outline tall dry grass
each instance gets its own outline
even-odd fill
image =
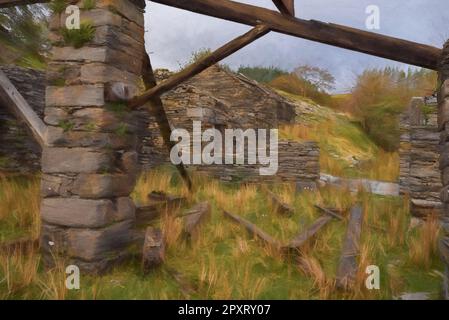
[[[440,230],[440,226],[438,216],[437,214],[434,214],[429,217],[417,231],[416,237],[412,238],[409,244],[409,257],[411,262],[417,266],[423,268],[427,270],[431,267],[433,259],[437,256],[438,250],[438,241]]]
[[[40,218],[39,214],[40,202],[40,178],[34,178],[29,179],[21,178],[8,178],[0,175],[0,226],[3,225],[10,233],[23,234],[28,234],[34,238],[38,237],[40,229]]]

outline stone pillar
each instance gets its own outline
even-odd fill
[[[444,295],[445,299],[449,300],[449,219],[449,40],[444,47],[439,77],[439,81],[440,85],[438,95],[439,112],[438,117],[438,124],[441,131],[441,148],[440,168],[442,171],[442,180],[444,188],[441,193],[441,197],[444,204],[443,206],[442,223],[445,235],[440,242],[440,252],[443,260],[446,266],[446,278],[444,284]]]
[[[65,261],[76,265],[83,271],[94,273],[102,272],[126,256],[126,248],[132,238],[132,230],[135,220],[135,208],[130,196],[134,186],[137,173],[137,123],[135,113],[130,112],[118,97],[130,96],[138,92],[144,49],[144,35],[143,0],[95,0],[95,8],[83,8],[84,1],[69,1],[80,7],[82,25],[89,24],[92,28],[92,36],[87,36],[87,42],[75,45],[65,29],[67,15],[54,13],[50,25],[53,48],[47,74],[48,82],[46,93],[45,121],[48,126],[48,146],[42,152],[42,194],[41,215],[42,223],[41,244],[44,260],[47,264],[52,264],[55,257],[62,257]],[[86,30],[72,31],[72,37],[86,36]]]

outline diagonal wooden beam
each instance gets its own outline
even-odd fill
[[[27,5],[31,4],[46,3],[50,2],[52,0],[0,0],[0,8],[5,8],[17,6]]]
[[[294,0],[273,0],[274,3],[280,12],[283,14],[291,16],[295,16],[295,11]]]
[[[35,138],[42,148],[46,146],[46,137],[47,127],[27,102],[10,81],[3,71],[0,70],[0,104],[9,109],[22,121],[27,124],[27,127]]]
[[[311,20],[304,20],[283,15],[275,11],[250,5],[227,0],[153,0],[155,2],[198,13],[252,26],[264,24],[273,31],[313,41],[372,55],[434,70],[438,70],[442,50],[438,48],[392,37],[338,25]]]
[[[242,48],[266,34],[270,31],[268,27],[261,25],[255,27],[245,34],[233,40],[205,57],[194,63],[180,72],[174,75],[165,81],[147,91],[143,94],[131,100],[128,104],[129,107],[134,108],[138,108],[154,97],[159,96],[168,91],[174,88],[183,82],[196,75]]]
[[[170,124],[161,99],[159,96],[154,96],[149,99],[150,112],[155,118],[160,130],[165,145],[168,149],[169,152],[176,147],[175,143],[170,139],[171,133],[171,129]],[[145,51],[144,56],[144,60],[142,74],[143,81],[146,89],[149,89],[157,86],[156,80],[155,78],[150,59],[147,53]],[[192,183],[187,171],[182,163],[176,166],[179,173],[190,191],[192,190]]]

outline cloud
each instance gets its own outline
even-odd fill
[[[368,5],[379,5],[381,18],[381,28],[378,32],[384,34],[440,47],[446,38],[449,38],[449,20],[442,14],[447,11],[447,0],[302,0],[297,2],[297,16],[304,19],[312,19],[341,24],[361,29],[365,28],[366,15],[365,10]],[[176,70],[188,61],[192,53],[202,48],[214,49],[247,31],[250,27],[154,3],[148,2],[146,16],[146,36],[147,48],[155,67],[162,67]],[[241,65],[254,65],[275,66],[288,70],[305,63],[327,68],[335,75],[338,83],[336,91],[346,91],[353,85],[356,75],[366,68],[393,66],[408,68],[409,66],[391,61],[280,34],[270,33],[223,61],[233,68],[237,68]],[[270,0],[246,0],[241,2],[276,9]]]

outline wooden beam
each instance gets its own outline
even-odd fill
[[[0,8],[6,8],[10,7],[27,5],[32,4],[47,3],[51,1],[52,0],[0,0]]]
[[[26,124],[35,138],[42,148],[46,145],[46,137],[47,127],[45,124],[34,111],[23,97],[7,77],[4,72],[0,70],[0,104],[7,108]]]
[[[264,243],[269,246],[273,248],[280,249],[281,245],[278,241],[266,233],[255,225],[243,218],[226,211],[223,211],[224,215],[232,220],[237,223],[245,227],[245,228],[250,234],[251,235],[256,237]]]
[[[186,10],[248,25],[254,26],[264,24],[273,31],[309,40],[380,57],[426,68],[438,71],[439,62],[442,53],[442,49],[405,40],[348,27],[311,20],[304,20],[283,15],[275,11],[250,5],[227,0],[188,0],[152,0],[155,2]]]
[[[360,243],[361,231],[363,220],[363,208],[359,205],[352,207],[350,220],[347,229],[347,231],[343,245],[343,248],[337,272],[337,287],[344,289],[349,289],[354,283],[357,273],[358,267],[357,258],[360,254]]]
[[[303,246],[306,243],[312,238],[325,226],[331,221],[332,221],[333,217],[329,215],[326,215],[319,218],[310,226],[303,232],[299,234],[286,245],[283,249],[286,251],[296,250],[300,250]]]
[[[152,96],[144,101],[142,105],[148,101],[149,101],[149,109],[150,113],[154,116],[159,127],[162,137],[167,148],[169,153],[177,145],[170,139],[171,133],[171,129],[170,124],[161,99],[159,96]],[[143,81],[146,89],[148,89],[157,87],[156,78],[155,80],[154,74],[148,54],[145,51],[144,56],[144,60],[142,74]],[[192,182],[184,165],[182,163],[176,166],[179,173],[190,191],[192,190]]]
[[[274,3],[280,12],[283,14],[295,17],[295,11],[294,0],[273,0]]]
[[[245,34],[236,38],[205,57],[199,60],[173,76],[147,91],[143,94],[131,100],[127,105],[131,108],[138,108],[154,97],[157,97],[170,90],[192,77],[200,73],[206,69],[227,57],[259,38],[268,33],[269,29],[265,26],[261,25],[262,26],[257,26]]]

